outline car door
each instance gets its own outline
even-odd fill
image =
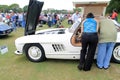
[[[25,30],[24,35],[31,35],[35,34],[36,28],[38,22],[39,16],[41,12],[44,2],[42,2],[35,0],[30,0],[29,2],[27,15],[26,20]]]

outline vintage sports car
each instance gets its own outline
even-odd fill
[[[53,28],[37,31],[35,33],[36,25],[37,25],[36,21],[38,20],[38,15],[37,14],[40,9],[41,12],[41,7],[43,6],[43,2],[37,2],[37,1],[33,3],[32,1],[29,3],[33,5],[29,5],[28,9],[27,22],[25,29],[25,36],[20,37],[15,40],[15,45],[17,50],[14,52],[17,54],[22,54],[24,53],[29,60],[33,62],[39,62],[43,61],[47,58],[58,59],[78,59],[80,58],[80,54],[81,46],[80,40],[77,36],[79,35],[81,31],[79,25],[80,27],[81,21],[82,20],[79,20],[75,23],[69,28],[57,28],[51,29]],[[113,51],[112,60],[115,62],[120,63],[120,32],[118,32],[116,44]],[[95,59],[97,55],[97,53],[96,52]],[[34,7],[36,9],[33,9]],[[34,10],[36,11],[31,11]],[[32,9],[30,9],[31,7]],[[35,5],[36,4],[38,5]]]
[[[2,36],[9,35],[14,29],[8,25],[2,22],[0,22],[0,36]]]

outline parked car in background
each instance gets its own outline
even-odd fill
[[[39,16],[39,23],[41,24],[45,24],[49,21],[48,20],[47,16],[46,16],[42,14]]]
[[[7,24],[3,22],[0,22],[0,36],[10,35],[9,34],[15,29],[11,27]]]

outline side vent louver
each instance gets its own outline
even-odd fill
[[[63,45],[61,44],[52,44],[52,46],[55,51],[55,52],[64,51],[65,50]]]

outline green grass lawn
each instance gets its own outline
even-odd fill
[[[119,80],[120,78],[120,64],[112,63],[111,62],[111,67],[107,70],[102,69],[102,70],[97,68],[95,65],[95,62],[93,65],[91,71],[86,72],[82,71],[79,71],[77,68],[77,66],[79,62],[78,60],[59,60],[49,59],[44,62],[38,63],[34,63],[29,61],[25,56],[26,55],[15,55],[14,52],[16,50],[14,42],[17,37],[23,36],[24,32],[24,29],[22,28],[17,28],[17,31],[15,31],[8,36],[6,37],[0,38],[0,45],[5,45],[7,46],[9,51],[5,54],[0,54],[0,80]],[[67,25],[65,20],[65,22],[61,23],[65,26],[68,27],[71,25]],[[43,29],[48,27],[45,25],[41,28],[39,27],[38,29]]]

